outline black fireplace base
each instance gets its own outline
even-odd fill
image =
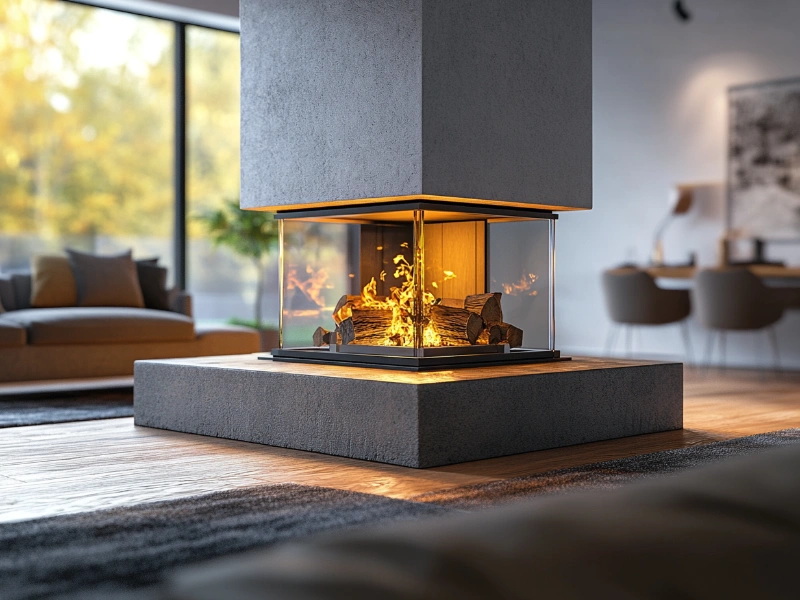
[[[505,353],[470,354],[418,357],[332,352],[315,347],[285,349],[273,349],[270,355],[258,356],[262,360],[272,360],[280,362],[287,362],[366,367],[417,372],[486,366],[553,362],[571,360],[571,357],[562,357],[560,351],[540,350],[517,348]]]

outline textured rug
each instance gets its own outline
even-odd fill
[[[0,428],[113,418],[133,416],[133,390],[129,387],[120,389],[111,389],[74,392],[8,395],[0,396]]]
[[[754,453],[769,448],[790,444],[800,443],[800,429],[790,429],[718,442],[591,464],[579,467],[550,471],[539,474],[488,483],[463,486],[440,492],[426,493],[410,499],[414,501],[432,503],[440,506],[468,510],[480,509],[539,496],[572,492],[614,488],[636,481],[674,474],[684,470],[709,464],[726,458]]]
[[[257,487],[129,507],[0,525],[0,596],[3,600],[120,598],[133,600],[149,597],[149,591],[169,569],[321,532],[357,526],[437,516],[479,509],[548,494],[618,487],[638,480],[669,475],[731,457],[800,442],[800,429],[793,429],[555,471],[493,483],[459,487],[445,492],[424,494],[407,501],[366,494],[290,484]]]
[[[290,484],[257,487],[123,508],[5,524],[0,524],[0,598],[7,600],[107,598],[153,584],[168,569],[319,532],[361,525],[436,516],[451,513],[452,509],[365,494]]]

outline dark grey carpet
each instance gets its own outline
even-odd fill
[[[687,469],[709,464],[725,458],[754,453],[771,447],[800,443],[800,428],[780,431],[673,450],[659,452],[554,471],[496,482],[464,486],[441,492],[428,493],[413,497],[414,501],[431,503],[441,506],[468,510],[486,508],[510,502],[519,501],[538,496],[585,490],[613,488],[639,480],[674,474]]]
[[[615,487],[646,478],[668,475],[730,457],[752,453],[771,447],[800,442],[800,428],[639,456],[493,483],[460,487],[446,492],[418,496],[412,501],[395,500],[378,496],[290,484],[258,487],[110,510],[0,525],[0,600],[61,599],[138,598],[169,569],[323,531],[415,518],[443,516],[463,509],[472,510],[546,494]]]
[[[8,395],[0,396],[0,428],[113,418],[133,416],[133,389],[128,388],[61,393],[51,393]]]
[[[80,598],[105,598],[157,582],[161,574],[171,568],[268,545],[278,541],[333,529],[448,514],[452,509],[371,495],[323,488],[285,484],[258,487],[123,508],[0,525],[0,597],[4,600]]]

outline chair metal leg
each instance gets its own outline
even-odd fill
[[[705,357],[704,361],[707,374],[712,367],[712,363],[714,344],[717,331],[713,330],[709,330],[706,346]]]
[[[681,332],[688,364],[691,365],[694,363],[690,332],[688,326],[688,322],[685,318],[680,324]]]
[[[633,326],[627,324],[626,329],[626,357],[631,359],[633,347]]]
[[[616,346],[616,344],[620,328],[620,326],[612,322],[607,335],[604,354],[609,357]]]
[[[721,367],[723,372],[725,372],[727,367],[726,356],[726,331],[722,330],[720,333],[721,360]]]
[[[768,328],[767,332],[771,343],[773,356],[773,369],[776,375],[780,373],[780,356],[778,340],[776,327],[773,326]]]

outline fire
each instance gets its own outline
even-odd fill
[[[392,259],[396,267],[394,277],[403,281],[400,287],[392,287],[390,295],[385,298],[377,297],[377,283],[374,276],[361,292],[362,305],[366,308],[381,310],[392,310],[392,317],[391,324],[387,331],[384,346],[397,346],[412,347],[414,338],[414,301],[413,266],[409,264],[403,255],[399,254]],[[423,332],[423,345],[427,347],[441,345],[441,339],[433,324],[426,320]],[[434,295],[425,291],[422,296],[423,308],[423,314],[427,314],[436,301]],[[386,272],[382,272],[380,278],[384,280]],[[339,317],[346,318],[345,314]]]
[[[309,265],[304,268],[305,276],[298,273],[298,269],[294,267],[289,269],[287,273],[287,290],[295,290],[295,294],[300,293],[305,296],[307,307],[292,310],[292,316],[314,316],[319,314],[321,309],[325,307],[325,300],[323,296],[324,290],[334,288],[328,281],[329,276],[328,272],[324,267],[316,270]]]
[[[515,283],[506,284],[506,283],[501,284],[506,295],[514,296],[523,294],[530,296],[537,296],[537,290],[530,290],[538,278],[535,274],[529,273],[527,276],[523,275],[519,281]]]

